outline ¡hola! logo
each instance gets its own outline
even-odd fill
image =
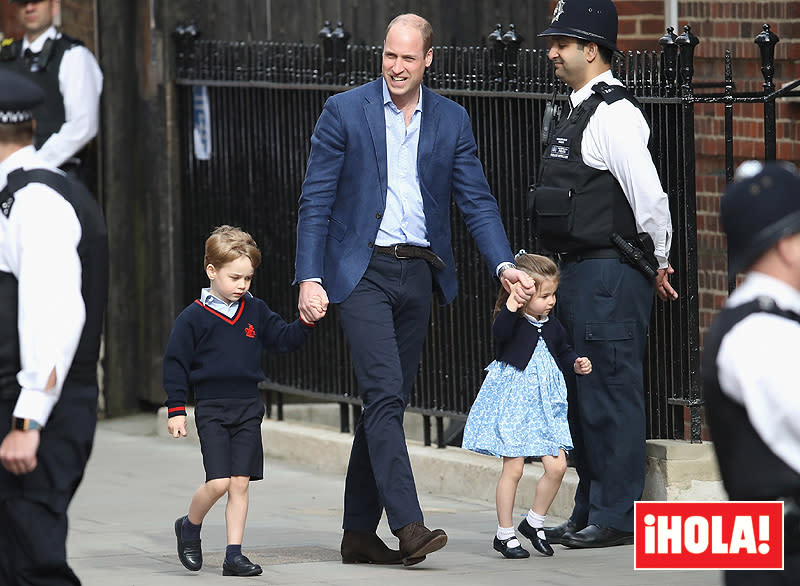
[[[681,502],[641,501],[635,503],[635,569],[783,569],[783,501]]]

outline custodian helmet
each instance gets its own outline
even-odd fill
[[[721,200],[721,222],[727,237],[729,253],[729,273],[745,271],[765,252],[782,238],[800,232],[800,174],[793,164],[785,162],[771,162],[747,161],[738,168],[734,182],[728,186]]]
[[[559,0],[556,5],[550,27],[537,36],[567,36],[594,42],[613,51],[618,51],[616,44],[618,28],[618,16],[616,7],[611,0]]]

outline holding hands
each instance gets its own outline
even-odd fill
[[[503,271],[500,280],[502,285],[509,293],[511,297],[516,298],[518,304],[518,308],[524,306],[528,301],[536,292],[536,286],[534,281],[528,274],[514,267],[509,267]],[[511,306],[507,307],[511,310]]]
[[[300,283],[300,287],[298,303],[298,309],[302,319],[308,323],[313,323],[320,320],[326,315],[327,309],[329,303],[327,294],[321,284],[314,281],[305,281]]]
[[[586,375],[592,372],[592,365],[590,359],[587,357],[580,357],[575,360],[574,365],[574,373],[581,375]]]

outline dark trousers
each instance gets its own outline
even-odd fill
[[[80,581],[68,565],[66,555],[66,540],[68,527],[67,508],[82,478],[92,447],[96,422],[97,387],[67,384],[41,435],[36,469],[24,476],[15,476],[0,466],[0,584],[7,586],[79,585]],[[0,401],[0,437],[4,438],[9,431],[14,401]]]
[[[405,440],[403,418],[417,371],[429,321],[432,286],[431,268],[421,259],[399,259],[375,253],[364,276],[349,297],[338,306],[341,323],[349,343],[363,407],[362,415],[356,426],[346,479],[343,529],[374,532],[385,508],[390,528],[396,530],[416,521],[423,521]]]
[[[579,377],[565,373],[568,385],[569,423],[575,449],[574,457],[579,480],[571,519],[580,527],[591,523],[633,532],[633,502],[640,499],[644,486],[646,462],[645,445],[646,424],[643,367],[648,328],[654,295],[653,285],[636,269],[615,259],[590,259],[562,264],[556,309],[578,356],[589,356],[594,370],[589,376]]]

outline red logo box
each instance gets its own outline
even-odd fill
[[[735,569],[783,569],[783,501],[676,502],[642,501],[634,503],[635,523],[635,569],[707,569],[712,570]]]

